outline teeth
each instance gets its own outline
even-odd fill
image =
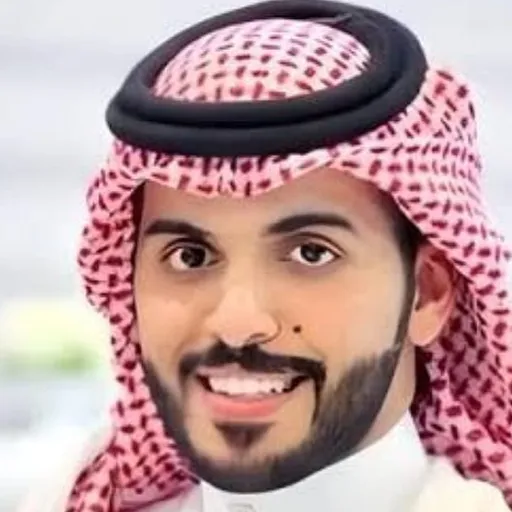
[[[290,387],[291,383],[291,379],[269,379],[243,378],[231,377],[225,378],[215,377],[211,377],[207,379],[213,392],[234,395],[250,395],[271,394],[282,393]]]

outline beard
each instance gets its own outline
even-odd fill
[[[256,344],[240,349],[234,349],[220,341],[205,354],[191,354],[182,359],[180,366],[180,380],[182,385],[198,366],[221,366],[225,364],[236,363],[246,370],[267,373],[292,369],[308,376],[315,383],[316,401],[309,435],[300,445],[289,451],[248,462],[235,461],[221,464],[196,450],[187,432],[183,408],[180,399],[160,378],[151,362],[143,361],[146,381],[167,435],[176,443],[181,454],[187,459],[195,473],[199,478],[222,490],[239,493],[252,493],[276,490],[293,484],[352,455],[370,431],[381,409],[396,371],[405,344],[414,295],[414,284],[409,280],[394,339],[381,354],[355,362],[328,390],[325,384],[325,368],[321,363],[305,359],[272,355],[265,352]],[[215,425],[229,442],[240,450],[260,440],[265,435],[267,427],[253,424],[243,425],[231,424]]]

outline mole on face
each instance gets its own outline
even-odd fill
[[[293,327],[293,332],[298,334],[302,332],[302,327],[301,325],[297,325]]]

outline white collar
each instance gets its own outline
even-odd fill
[[[331,466],[295,484],[280,490],[256,494],[238,494],[222,491],[205,482],[201,482],[202,512],[280,512],[284,511],[307,512],[318,510],[325,512],[357,511],[362,512],[377,510],[381,512],[394,512],[406,510],[419,492],[426,477],[429,461],[410,415],[406,414],[386,435],[373,444],[350,457]]]

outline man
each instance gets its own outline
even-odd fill
[[[164,43],[134,69],[108,108],[108,123],[116,139],[108,161],[93,181],[88,195],[89,217],[79,257],[88,299],[110,319],[117,376],[121,391],[109,427],[99,433],[45,499],[25,510],[185,512],[364,511],[505,511],[512,502],[512,476],[510,307],[505,274],[509,252],[488,219],[479,187],[480,166],[473,109],[467,86],[449,72],[429,67],[417,39],[403,26],[379,12],[334,2],[289,0],[256,4],[204,21]]]

